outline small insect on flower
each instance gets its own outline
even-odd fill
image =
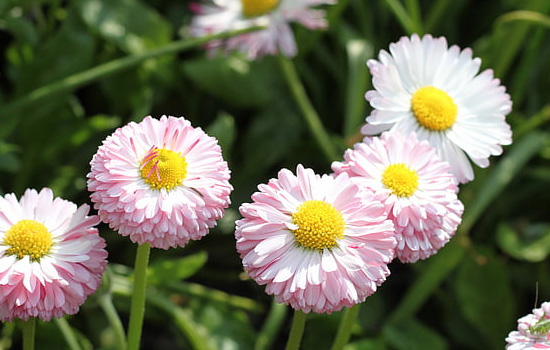
[[[531,314],[529,314],[518,319],[518,329],[509,333],[506,339],[507,345],[505,350],[525,350],[550,349],[550,302],[543,302],[540,308],[533,309]]]

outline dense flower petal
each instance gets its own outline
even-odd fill
[[[419,141],[415,133],[405,136],[397,131],[383,132],[380,137],[366,137],[362,143],[356,144],[354,148],[346,151],[343,162],[334,162],[332,166],[335,174],[347,173],[356,183],[377,193],[395,225],[397,241],[396,256],[403,262],[415,262],[420,259],[424,259],[434,254],[450,240],[461,221],[463,206],[457,197],[458,188],[454,177],[449,171],[448,163],[442,162],[427,141]],[[397,164],[404,167],[405,174],[410,174],[410,184],[414,190],[401,195],[396,193],[384,183],[384,175],[388,169]],[[402,182],[399,186],[408,185]]]
[[[193,128],[187,119],[163,116],[159,119],[147,117],[140,123],[132,122],[117,130],[103,142],[91,162],[91,171],[88,175],[88,189],[92,192],[91,199],[101,219],[124,236],[129,236],[132,241],[140,244],[149,243],[152,247],[165,249],[178,246],[183,246],[191,239],[196,240],[202,238],[223,214],[230,203],[229,196],[233,188],[229,183],[230,172],[215,138],[209,136],[199,128]],[[142,173],[144,159],[148,159],[157,155],[152,149],[161,149],[184,158],[186,163],[185,175],[178,184],[170,188],[153,188],[145,181],[145,177],[158,177],[156,173]]]
[[[387,218],[384,206],[370,190],[362,190],[351,182],[346,174],[339,176],[317,175],[310,169],[306,169],[299,165],[295,174],[286,169],[281,170],[276,179],[271,179],[267,185],[258,185],[259,191],[252,195],[253,203],[244,203],[240,209],[243,219],[237,221],[236,235],[237,245],[245,270],[259,285],[266,285],[266,292],[273,295],[277,301],[307,312],[328,313],[340,310],[344,306],[350,307],[363,301],[376,290],[389,274],[387,264],[393,259],[396,242],[393,225]],[[312,202],[323,204],[322,208],[335,208],[327,211],[331,215],[340,215],[345,223],[342,233],[334,238],[334,245],[323,248],[312,248],[299,242],[294,232],[300,227],[292,218],[303,204]]]
[[[26,320],[30,317],[37,317],[44,321],[48,321],[53,317],[61,317],[66,314],[76,314],[88,296],[98,288],[101,282],[101,277],[105,268],[107,255],[104,239],[100,237],[95,227],[99,222],[98,216],[88,216],[89,208],[86,204],[78,208],[74,203],[58,198],[54,198],[51,189],[45,188],[38,192],[29,188],[18,202],[14,194],[8,194],[4,197],[0,197],[0,321],[11,321],[15,318]],[[39,258],[30,258],[28,254],[20,258],[9,251],[10,247],[7,241],[7,231],[23,220],[32,221],[44,226],[51,235],[52,246],[46,254]]]

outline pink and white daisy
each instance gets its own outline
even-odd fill
[[[183,118],[162,116],[159,120],[148,116],[140,123],[132,122],[118,129],[104,141],[91,161],[91,171],[88,175],[88,189],[92,192],[91,197],[101,219],[124,236],[129,236],[132,241],[139,244],[148,243],[155,248],[167,249],[171,247],[183,246],[191,239],[196,240],[202,238],[223,214],[230,203],[229,195],[233,189],[229,182],[230,172],[215,138],[208,136],[202,129],[192,127],[189,121]]]
[[[395,224],[397,241],[396,254],[400,261],[413,263],[420,259],[424,259],[434,254],[450,240],[459,225],[464,207],[457,197],[458,188],[454,176],[450,173],[448,163],[442,162],[427,141],[419,141],[414,133],[404,136],[396,131],[383,133],[380,137],[366,137],[362,143],[357,143],[353,150],[347,150],[344,155],[344,162],[334,162],[332,168],[336,174],[346,173],[360,186],[374,190],[386,207],[390,218]]]
[[[488,158],[492,155],[500,155],[503,151],[501,145],[509,145],[513,141],[510,127],[506,122],[505,117],[511,110],[512,102],[499,80],[493,77],[493,70],[487,69],[479,74],[481,59],[472,57],[472,50],[468,48],[461,51],[457,46],[448,47],[445,37],[437,38],[427,35],[421,38],[414,34],[411,38],[403,37],[399,42],[390,44],[389,53],[381,49],[378,60],[370,59],[367,64],[373,77],[374,90],[368,91],[365,96],[375,110],[366,118],[367,123],[361,130],[366,135],[374,135],[389,129],[398,130],[405,134],[415,131],[420,139],[429,141],[443,160],[450,163],[452,171],[460,183],[466,183],[474,178],[473,170],[468,157],[477,165],[483,168],[489,165]]]
[[[393,259],[395,244],[393,224],[389,221],[383,205],[370,191],[360,189],[350,181],[346,173],[336,177],[327,175],[319,176],[299,165],[296,175],[286,169],[280,171],[277,178],[258,186],[259,191],[252,195],[253,203],[245,203],[240,208],[243,219],[237,221],[236,233],[237,247],[248,275],[260,285],[266,285],[266,292],[274,297],[277,302],[288,304],[305,312],[330,313],[363,302],[367,296],[371,295],[389,274],[387,264]]]
[[[550,349],[550,302],[543,302],[540,308],[533,309],[532,313],[518,319],[518,330],[510,332],[506,340],[507,343],[506,350],[525,350]]]
[[[297,22],[309,29],[323,29],[327,27],[324,11],[311,7],[323,4],[333,4],[336,0],[212,0],[210,5],[194,3],[192,8],[196,13],[191,25],[191,36],[200,37],[231,30],[242,29],[257,26],[267,27],[258,31],[232,37],[228,39],[211,42],[208,48],[210,52],[217,52],[220,48],[225,52],[238,51],[247,53],[248,58],[253,60],[264,55],[273,55],[280,53],[288,57],[296,56],[297,50],[290,22]]]
[[[27,189],[19,201],[13,193],[0,198],[0,321],[11,321],[15,318],[26,320],[32,317],[37,317],[44,321],[48,321],[53,317],[58,318],[68,314],[76,314],[88,295],[92,294],[99,287],[106,264],[107,253],[104,239],[100,237],[95,226],[100,222],[97,216],[88,216],[89,206],[85,205],[78,207],[73,203],[59,198],[54,198],[52,191],[47,187],[38,192],[32,189]]]

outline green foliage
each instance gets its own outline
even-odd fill
[[[89,162],[104,138],[120,126],[148,115],[182,115],[217,138],[232,169],[232,206],[209,236],[184,248],[153,253],[148,272],[147,308],[142,349],[282,349],[287,339],[291,312],[277,304],[243,274],[232,233],[240,204],[249,201],[258,184],[268,181],[283,167],[294,169],[299,162],[321,173],[330,173],[330,164],[312,137],[289,90],[276,56],[250,62],[241,54],[207,57],[201,45],[185,41],[192,15],[185,0],[24,0],[1,0],[0,9],[0,193],[21,193],[27,188],[53,187],[55,194],[80,204],[89,202],[86,184]],[[365,61],[403,36],[415,32],[447,37],[448,43],[472,48],[475,56],[483,58],[482,69],[492,68],[515,102],[508,120],[514,131],[514,144],[505,147],[502,157],[492,157],[488,169],[476,169],[476,180],[460,188],[460,197],[466,208],[458,234],[437,255],[411,266],[393,262],[388,280],[362,307],[346,350],[455,349],[503,349],[505,335],[516,327],[516,319],[550,297],[550,218],[548,214],[550,185],[550,2],[546,0],[454,1],[388,0],[381,2],[361,0],[341,1],[329,7],[330,28],[316,33],[295,25],[300,54],[293,60],[306,91],[337,149],[349,147],[361,138],[359,129],[371,108],[362,96],[372,83]],[[82,349],[117,349],[116,333],[109,318],[109,305],[114,305],[126,326],[132,293],[132,262],[135,246],[102,225],[99,230],[106,239],[111,261],[101,290],[87,301],[79,314],[65,319]],[[343,312],[326,315],[309,315],[302,349],[328,349],[334,338]],[[62,332],[63,324],[38,323],[37,341],[44,350],[68,348]],[[0,349],[20,347],[20,332],[14,323],[0,324]]]

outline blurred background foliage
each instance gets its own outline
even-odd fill
[[[0,192],[21,195],[26,188],[51,187],[57,195],[81,204],[90,202],[85,183],[91,157],[106,136],[129,121],[138,121],[147,115],[183,116],[218,138],[232,170],[233,205],[209,236],[182,249],[152,252],[142,349],[280,349],[285,345],[291,313],[286,307],[272,303],[261,287],[246,278],[234,246],[233,227],[241,203],[248,202],[257,185],[275,176],[280,167],[294,169],[299,162],[321,173],[330,172],[330,164],[312,138],[287,87],[276,58],[270,56],[251,63],[239,54],[208,59],[201,47],[163,51],[173,43],[186,38],[191,17],[188,0],[0,0]],[[362,95],[372,87],[365,61],[404,35],[429,33],[447,37],[448,43],[473,48],[475,56],[483,58],[483,69],[492,68],[510,93],[515,106],[508,119],[514,131],[514,143],[486,169],[476,169],[476,180],[461,187],[460,197],[466,208],[462,225],[454,239],[434,257],[412,265],[390,264],[392,275],[362,307],[347,350],[394,349],[504,349],[506,333],[516,328],[516,319],[550,297],[550,0],[451,1],[405,0],[340,0],[338,5],[327,7],[331,26],[326,32],[310,32],[300,27],[295,28],[300,54],[294,60],[309,97],[340,151],[362,139],[358,131],[370,108]],[[108,243],[110,265],[101,288],[68,323],[76,335],[72,348],[64,342],[62,322],[40,323],[37,332],[39,349],[115,349],[117,343],[105,312],[112,301],[126,324],[130,297],[135,246],[103,225],[99,230]],[[324,349],[332,342],[341,314],[309,315],[302,349]],[[0,349],[20,347],[19,330],[12,323],[0,325]]]

